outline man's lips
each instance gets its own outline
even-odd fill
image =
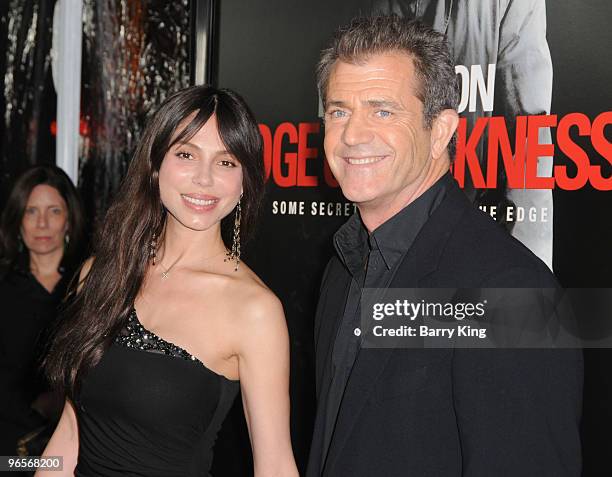
[[[343,158],[348,164],[357,166],[362,165],[368,165],[377,163],[385,159],[388,155],[378,155],[376,156],[362,156],[358,157],[348,156],[344,156]]]

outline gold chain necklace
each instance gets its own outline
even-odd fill
[[[163,270],[162,269],[161,279],[162,281],[166,279],[167,278],[170,271],[176,264],[180,258],[179,256],[179,259],[178,259],[169,267],[166,269],[160,262],[160,266]]]
[[[159,264],[162,269],[161,280],[163,281],[167,279],[170,271],[173,267],[177,264],[181,257],[180,257],[174,261],[168,268],[165,268],[161,263],[161,261]],[[204,263],[210,260],[223,254],[227,253],[227,250],[224,251],[207,258],[203,260]]]

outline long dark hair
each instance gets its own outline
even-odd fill
[[[80,261],[84,235],[84,218],[82,206],[76,189],[71,180],[63,170],[55,166],[49,165],[38,165],[30,168],[23,172],[16,181],[9,195],[0,220],[0,274],[5,273],[16,265],[20,256],[19,245],[19,239],[20,229],[28,199],[33,189],[39,185],[47,185],[56,189],[67,204],[69,242],[65,248],[62,260],[62,266],[68,271],[73,271]],[[27,249],[23,253],[27,253]]]
[[[263,191],[263,162],[262,141],[256,121],[243,99],[236,93],[226,89],[217,89],[207,86],[194,86],[177,92],[167,99],[150,119],[126,175],[94,241],[94,262],[79,291],[74,293],[65,310],[44,363],[50,381],[56,386],[63,387],[68,396],[74,399],[82,376],[97,363],[127,316],[142,285],[148,262],[149,245],[155,236],[162,239],[166,216],[160,197],[158,178],[161,165],[167,151],[175,144],[188,141],[215,113],[220,137],[228,151],[240,162],[243,170],[243,184],[241,240],[247,237],[255,220]],[[180,124],[194,113],[194,119],[172,139]],[[234,216],[233,212],[222,220],[221,229],[226,231]]]

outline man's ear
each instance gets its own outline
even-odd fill
[[[457,112],[452,109],[445,109],[439,113],[437,117],[434,120],[431,127],[431,154],[433,159],[437,159],[446,153],[447,147],[459,123],[459,117]]]

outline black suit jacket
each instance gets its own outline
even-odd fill
[[[579,429],[582,389],[582,353],[578,350],[496,349],[363,349],[358,354],[337,415],[335,430],[328,449],[321,451],[324,425],[322,413],[317,413],[307,476],[344,477],[404,476],[425,477],[546,477],[579,476],[581,464]],[[414,287],[435,288],[468,287],[499,288],[522,287],[548,288],[557,286],[554,276],[540,260],[486,215],[471,205],[453,180],[446,196],[425,225],[397,271],[390,288]],[[326,267],[315,323],[317,403],[325,402],[331,379],[331,353],[352,277],[339,259],[334,256]]]

